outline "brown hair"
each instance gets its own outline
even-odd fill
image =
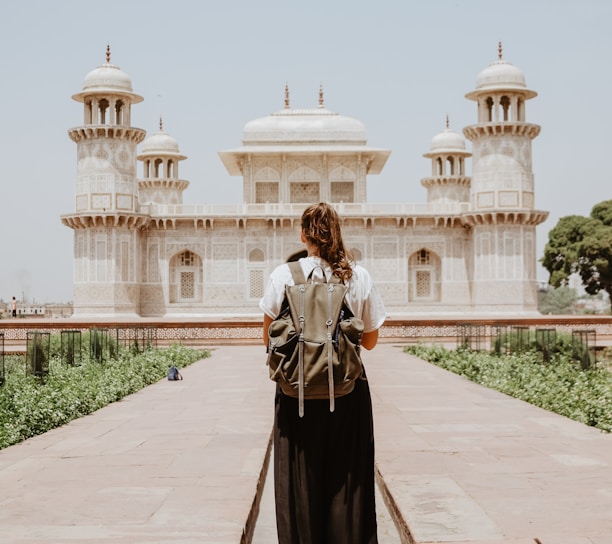
[[[302,214],[301,225],[302,230],[308,242],[318,248],[320,257],[329,263],[333,273],[343,281],[348,281],[352,276],[352,270],[350,262],[353,258],[351,252],[345,249],[341,232],[341,219],[335,209],[327,203],[319,203],[308,207]]]

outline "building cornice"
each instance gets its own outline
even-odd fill
[[[186,180],[182,180],[163,178],[156,178],[152,179],[138,179],[138,185],[139,189],[150,188],[162,188],[184,190],[188,187],[190,182]]]
[[[61,220],[64,225],[74,229],[82,229],[104,227],[122,227],[130,229],[140,229],[146,226],[150,220],[149,215],[140,214],[120,213],[110,214],[84,213],[82,214],[67,214],[61,216]]]
[[[511,135],[526,136],[532,139],[536,138],[540,133],[541,127],[536,124],[517,122],[491,122],[489,123],[481,123],[468,126],[463,129],[463,133],[468,140],[472,141],[480,138],[501,135]]]
[[[421,185],[426,188],[437,186],[441,186],[452,185],[468,187],[469,188],[471,184],[471,177],[467,176],[430,176],[432,177],[421,178]]]
[[[84,126],[74,127],[68,130],[68,134],[72,141],[76,143],[86,140],[101,138],[106,138],[121,139],[137,143],[141,143],[145,139],[146,131],[140,128],[120,126],[94,125],[86,125]]]
[[[486,225],[504,225],[502,224],[515,225],[519,224],[526,225],[537,225],[543,223],[547,218],[550,212],[538,210],[533,210],[517,209],[515,210],[508,210],[474,211],[462,214],[462,220],[466,226],[470,227]]]

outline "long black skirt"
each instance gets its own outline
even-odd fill
[[[352,393],[335,399],[335,412],[329,412],[329,400],[306,400],[304,418],[298,416],[298,399],[284,395],[277,386],[275,403],[274,454],[274,472],[277,526],[279,544],[378,544],[375,505],[374,442],[371,398],[367,380],[358,380]]]

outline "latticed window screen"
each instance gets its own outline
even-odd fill
[[[193,266],[195,262],[194,254],[192,252],[188,251],[184,251],[181,255],[181,265],[184,266]]]
[[[249,270],[249,296],[252,298],[256,298],[258,299],[262,297],[264,293],[264,277],[263,270]]]
[[[308,203],[317,202],[320,200],[319,193],[319,182],[292,182],[290,185],[290,203]]]
[[[256,189],[255,202],[258,203],[279,203],[279,182],[256,182]]]
[[[430,264],[430,254],[428,250],[423,249],[418,252],[416,262],[420,265],[426,265]]]
[[[180,291],[182,299],[191,299],[195,298],[195,275],[193,271],[181,271],[180,276]]]
[[[331,182],[331,201],[335,202],[354,203],[354,186],[353,182],[341,182]]]
[[[429,298],[431,295],[431,275],[430,271],[420,270],[416,270],[416,298]]]

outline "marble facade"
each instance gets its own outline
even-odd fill
[[[497,60],[477,75],[476,88],[465,96],[477,104],[477,122],[465,128],[462,136],[447,128],[433,139],[425,157],[431,161],[431,175],[420,181],[427,191],[427,202],[378,204],[365,201],[368,176],[380,174],[391,151],[368,146],[364,124],[326,109],[322,89],[316,108],[293,109],[286,88],[284,108],[273,114],[245,124],[241,146],[218,153],[229,174],[243,177],[243,203],[222,205],[184,205],[183,194],[190,184],[179,176],[179,164],[186,159],[175,140],[161,129],[147,139],[145,131],[131,126],[131,107],[143,99],[133,92],[130,78],[107,58],[105,63],[86,75],[82,91],[72,97],[84,106],[83,124],[68,131],[78,150],[74,212],[62,216],[63,223],[74,230],[74,316],[259,316],[258,304],[270,270],[303,248],[299,240],[299,218],[307,204],[320,201],[333,202],[343,218],[343,234],[357,261],[372,272],[390,315],[536,315],[536,226],[546,219],[547,212],[534,209],[534,183],[530,142],[539,134],[539,126],[526,122],[525,102],[537,94],[527,88],[522,72],[502,58],[501,46]],[[471,177],[466,172],[466,161],[471,158]],[[465,138],[472,142],[472,152],[467,149]]]

